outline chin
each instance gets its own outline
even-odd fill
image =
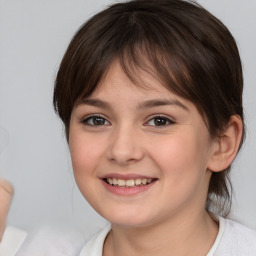
[[[145,210],[143,214],[141,213],[143,212],[132,211],[127,210],[123,211],[115,211],[115,213],[111,212],[106,214],[102,213],[102,216],[106,218],[112,225],[115,225],[128,228],[132,228],[145,227],[151,224],[152,224],[154,218],[153,218],[145,214]]]

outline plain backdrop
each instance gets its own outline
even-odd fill
[[[1,141],[9,141],[7,146],[2,144],[0,148],[0,176],[10,180],[15,188],[15,194],[9,216],[8,224],[30,231],[39,225],[65,223],[92,232],[99,226],[104,224],[104,220],[96,214],[82,197],[74,181],[67,144],[65,140],[62,124],[53,111],[52,102],[53,82],[62,56],[72,36],[79,26],[91,16],[113,1],[101,0],[7,0],[0,0],[0,125]],[[237,41],[243,62],[245,87],[244,94],[244,103],[247,131],[247,138],[244,146],[233,166],[232,177],[235,193],[231,217],[251,227],[256,229],[256,167],[256,100],[256,90],[255,86],[256,76],[255,68],[256,54],[256,20],[255,16],[256,0],[214,0],[201,0],[200,3],[220,19],[231,31]]]

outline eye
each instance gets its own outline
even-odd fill
[[[93,116],[86,117],[82,122],[83,124],[91,126],[99,126],[108,125],[110,124],[106,119],[99,115],[91,115]]]
[[[147,125],[154,126],[166,126],[172,124],[176,123],[175,122],[168,118],[163,116],[155,116],[155,117],[150,119],[147,123]]]

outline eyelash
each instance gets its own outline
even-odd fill
[[[108,125],[111,123],[107,121],[106,118],[105,119],[102,115],[98,114],[92,114],[94,115],[87,116],[84,120],[83,118],[82,122],[84,125],[93,126],[102,126],[107,124],[99,124],[101,125],[94,124],[90,124],[89,121],[92,121],[92,123],[94,119],[95,120],[97,118],[103,120],[104,122],[108,122],[107,126]]]
[[[165,127],[170,125],[175,124],[175,122],[169,118],[165,116],[161,115],[157,115],[152,117],[146,122],[146,126],[149,122],[154,122],[154,125],[148,125],[150,126],[161,127]],[[161,119],[159,120],[166,122],[162,125],[156,125],[156,123],[155,123],[157,119]]]
[[[174,124],[175,124],[175,122],[169,118],[166,117],[161,115],[157,115],[152,117],[146,122],[146,124],[144,125],[148,126],[163,127],[168,126]],[[95,115],[91,115],[82,120],[82,122],[84,125],[93,126],[99,126],[110,125],[110,122],[105,119],[102,115],[98,114],[93,114]],[[99,120],[100,118],[103,123],[104,124],[96,124],[95,125],[94,120],[98,118]],[[161,120],[161,122],[164,121],[164,124],[162,125],[157,125],[156,122],[157,119]],[[151,125],[148,123],[153,122],[154,122],[154,125],[151,124]],[[93,124],[88,122],[92,121],[93,123]],[[104,123],[108,122],[107,123],[107,124]]]

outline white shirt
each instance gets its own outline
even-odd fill
[[[206,256],[256,256],[256,231],[250,229],[234,221],[220,217],[216,216],[219,222],[219,231],[215,241],[212,247]],[[103,246],[105,239],[111,228],[110,224],[108,226],[98,233],[92,238],[89,241],[83,248],[79,256],[102,256]]]
[[[0,256],[15,256],[20,247],[25,239],[27,235],[27,233],[23,231],[13,227],[7,227],[3,235],[2,242],[1,240],[0,247]]]
[[[22,245],[15,256],[78,256],[83,246],[88,239],[85,239],[89,236],[85,233],[81,232],[72,228],[64,227],[53,227],[45,226],[36,229],[29,234],[27,238]]]

